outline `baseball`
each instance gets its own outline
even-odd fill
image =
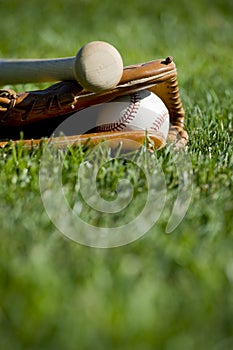
[[[121,79],[123,72],[123,62],[121,56],[115,47],[106,42],[98,41],[93,41],[83,46],[79,51],[76,56],[74,63],[74,73],[77,79],[81,86],[88,90],[92,92],[96,92],[111,89],[115,87]]]
[[[130,95],[119,97],[112,101],[103,104],[97,116],[97,131],[119,131],[142,130],[146,130],[149,132],[160,132],[166,140],[169,129],[169,112],[162,100],[155,94],[147,90],[136,92]]]

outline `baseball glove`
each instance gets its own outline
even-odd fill
[[[147,89],[158,95],[165,104],[169,112],[170,120],[170,128],[167,140],[164,140],[161,135],[149,135],[157,148],[161,148],[169,141],[175,144],[177,148],[187,144],[188,136],[184,128],[184,122],[185,114],[183,109],[178,87],[176,67],[171,57],[167,57],[166,59],[156,60],[149,62],[124,67],[122,78],[117,86],[111,90],[96,93],[90,92],[84,89],[75,81],[65,81],[57,83],[43,90],[17,93],[10,89],[0,90],[0,138],[17,140],[22,131],[27,139],[32,139],[50,136],[55,127],[69,116],[78,111],[88,108],[88,107],[110,101],[120,96],[128,95],[137,91]],[[114,138],[114,133],[110,132],[104,132],[96,133],[94,129],[86,135],[82,135],[80,139],[82,143],[90,139],[93,143],[97,143],[101,140],[106,140]],[[138,140],[143,140],[144,132],[127,132],[127,137]],[[115,136],[120,138],[124,138],[125,132],[118,132]],[[25,141],[25,144],[32,144],[32,141]],[[0,145],[4,146],[7,142],[1,142]],[[33,140],[33,145],[40,141]],[[74,135],[69,137],[74,138]]]

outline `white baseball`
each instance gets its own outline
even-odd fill
[[[149,132],[161,132],[166,140],[169,129],[169,112],[162,100],[155,94],[147,90],[142,91],[136,92],[130,95],[120,97],[115,99],[110,102],[104,103],[100,109],[97,118],[97,131],[115,131],[146,130]]]

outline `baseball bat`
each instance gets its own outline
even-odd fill
[[[77,80],[85,88],[94,91],[109,89],[116,86],[118,82],[119,82],[123,72],[123,61],[117,49],[108,43],[99,41],[94,41],[85,45],[80,49],[75,57],[62,58],[46,59],[4,59],[0,60],[0,84],[14,84],[21,83],[44,82],[72,80]]]
[[[47,82],[69,80],[76,80],[75,74],[73,69],[75,60],[76,57],[69,57],[67,58],[45,59],[4,59],[0,60],[0,84],[15,84],[22,83],[43,82]]]

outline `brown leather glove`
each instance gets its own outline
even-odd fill
[[[21,130],[26,130],[26,135],[31,138],[35,129],[40,131],[39,137],[47,136],[46,128],[50,124],[54,125],[77,111],[102,103],[110,101],[120,96],[130,94],[140,90],[148,89],[158,95],[165,104],[169,112],[170,118],[170,128],[167,141],[173,141],[178,147],[186,145],[188,138],[187,132],[184,129],[184,121],[185,115],[180,98],[177,80],[177,72],[176,67],[170,56],[164,60],[156,60],[149,62],[128,66],[124,68],[122,77],[120,82],[114,89],[97,93],[93,93],[84,89],[75,81],[66,81],[57,83],[43,90],[16,93],[12,90],[0,90],[0,138],[19,138],[17,132]],[[100,134],[94,133],[81,137],[85,142],[88,136],[95,144],[95,140],[106,139],[112,138],[113,134],[101,132]],[[166,142],[160,142],[155,146],[161,147],[164,146]],[[141,134],[132,132],[131,136]]]

